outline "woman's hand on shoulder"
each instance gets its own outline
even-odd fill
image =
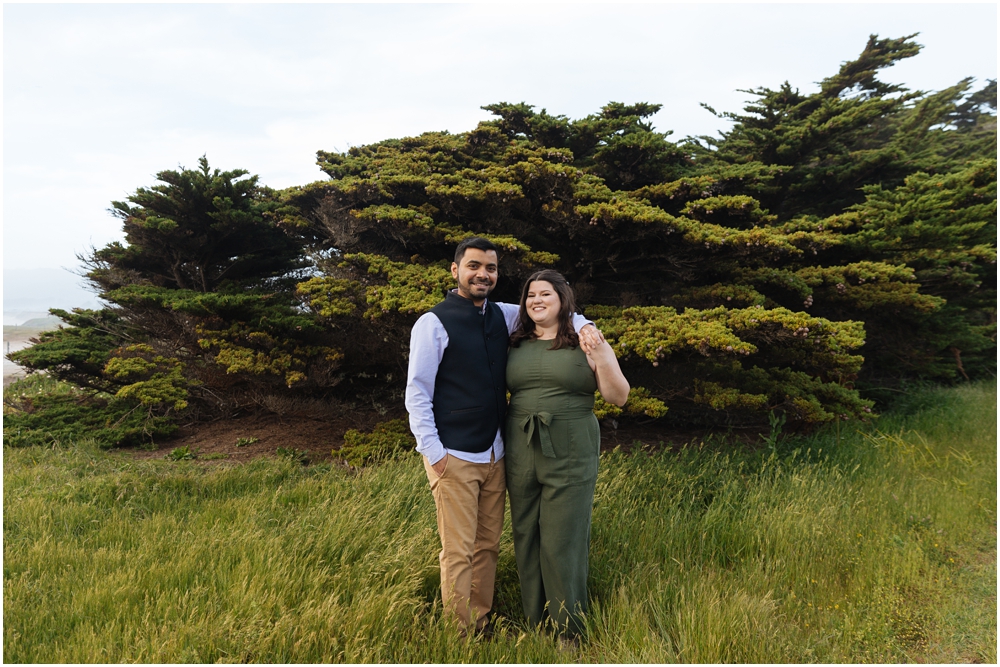
[[[590,355],[593,350],[601,344],[606,342],[602,332],[596,326],[591,323],[586,325],[578,332],[578,336],[581,348],[586,354]]]

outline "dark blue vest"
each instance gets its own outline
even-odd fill
[[[445,300],[431,310],[442,323],[448,335],[448,345],[445,350],[436,376],[433,403],[435,423],[442,442],[446,448],[471,453],[484,452],[490,448],[498,430],[504,423],[507,405],[505,377],[509,336],[503,313],[498,306],[488,301],[484,313],[471,301],[449,291]]]

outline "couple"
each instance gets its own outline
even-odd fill
[[[555,271],[538,271],[525,283],[519,305],[491,303],[487,298],[497,281],[498,250],[490,241],[476,237],[459,243],[451,270],[459,286],[444,301],[418,319],[412,330],[405,404],[436,505],[438,529],[442,545],[440,557],[442,599],[463,633],[474,624],[481,631],[492,605],[506,490],[510,497],[515,552],[525,615],[534,626],[549,618],[564,632],[579,635],[587,605],[586,589],[591,515],[600,446],[599,427],[592,411],[595,388],[607,402],[623,405],[630,390],[611,347],[592,323],[576,313],[574,296],[566,280]]]

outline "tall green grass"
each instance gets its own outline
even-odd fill
[[[8,662],[573,662],[783,662],[996,661],[996,384],[918,392],[907,409],[887,416],[863,432],[831,430],[760,452],[735,451],[721,442],[696,443],[678,452],[613,453],[603,456],[592,525],[589,636],[574,650],[524,624],[508,526],[501,545],[496,606],[501,618],[494,639],[457,639],[440,617],[434,505],[416,457],[357,474],[329,466],[301,467],[290,461],[260,460],[244,466],[205,466],[196,462],[138,461],[82,444],[72,449],[4,448],[4,660]]]

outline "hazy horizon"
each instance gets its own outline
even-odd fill
[[[86,308],[96,308],[99,304],[97,296],[83,287],[85,280],[68,269],[60,268],[9,269],[5,267],[3,271],[3,309],[4,325],[19,325],[28,320],[47,316],[50,308],[69,310],[75,307]]]
[[[204,153],[214,169],[244,168],[275,189],[322,179],[314,153],[439,130],[463,133],[491,115],[479,107],[501,101],[528,103],[575,119],[594,113],[610,101],[662,103],[663,109],[651,119],[658,131],[673,131],[672,139],[719,132],[730,124],[698,106],[703,102],[721,111],[740,111],[749,96],[740,89],[780,86],[784,81],[807,93],[859,54],[870,34],[896,38],[916,33],[923,52],[881,73],[880,79],[922,91],[941,90],[970,75],[978,88],[996,75],[996,4],[902,4],[388,5],[157,5],[9,4],[4,6],[4,314],[97,304],[71,272],[79,269],[76,254],[122,239],[121,223],[107,212],[111,202],[156,183],[156,171],[194,166]]]

